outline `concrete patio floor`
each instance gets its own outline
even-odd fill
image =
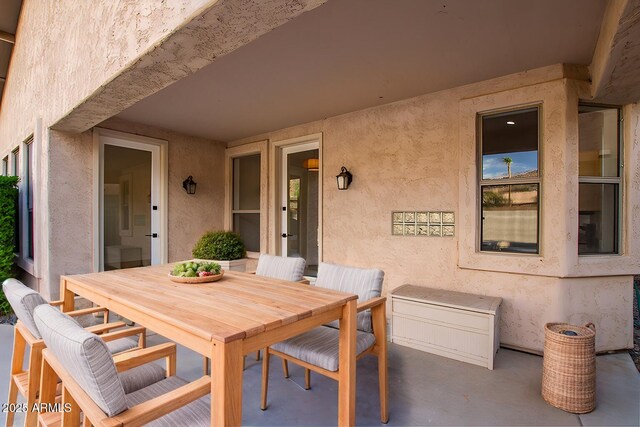
[[[389,425],[531,425],[640,426],[640,376],[627,352],[597,357],[597,407],[591,414],[574,415],[548,405],[540,396],[542,364],[541,357],[505,349],[499,349],[494,371],[396,345],[389,344]],[[337,418],[337,382],[312,373],[312,389],[306,392],[299,384],[303,384],[303,371],[291,364],[289,380],[283,379],[279,358],[272,358],[269,394],[269,408],[265,411],[259,410],[261,373],[261,362],[256,362],[253,355],[248,355],[244,378],[243,425],[335,425]],[[357,425],[380,425],[377,383],[377,366],[375,357],[366,357],[358,362],[357,379]],[[6,401],[13,330],[10,326],[0,325],[0,402]],[[202,374],[202,360],[200,356],[180,346],[178,352],[178,375],[193,381]],[[164,341],[159,335],[149,335],[149,346]],[[23,417],[16,417],[16,425],[21,425]],[[0,425],[4,425],[4,412],[0,418]]]

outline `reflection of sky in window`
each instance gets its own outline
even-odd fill
[[[537,170],[538,159],[538,155],[537,151],[529,151],[525,152],[503,153],[483,156],[483,179],[491,179],[507,177],[508,176],[507,165],[503,159],[509,157],[512,159],[511,168],[512,177],[517,177],[517,175],[527,172]]]

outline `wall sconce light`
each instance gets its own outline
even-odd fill
[[[192,176],[188,176],[188,178],[183,181],[183,187],[187,193],[187,194],[192,195],[196,193],[196,189],[197,183],[193,180]]]
[[[347,190],[353,179],[353,178],[352,174],[348,171],[346,167],[342,166],[341,169],[341,173],[336,176],[337,180],[338,189],[341,190]]]

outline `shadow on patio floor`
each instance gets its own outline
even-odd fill
[[[625,353],[597,356],[597,407],[591,414],[579,415],[570,414],[546,404],[540,396],[542,363],[541,357],[504,349],[499,350],[494,371],[396,345],[389,344],[389,399],[390,425],[639,425],[640,377],[629,355]],[[261,371],[261,362],[256,362],[253,355],[248,355],[244,379],[243,425],[335,425],[337,418],[337,382],[312,373],[312,390],[306,391],[299,385],[304,383],[302,370],[292,365],[290,369],[291,379],[283,379],[279,358],[273,357],[271,369],[269,396],[269,408],[265,411],[259,410]],[[357,425],[380,425],[377,384],[377,369],[375,357],[366,357],[358,362],[357,381]],[[9,363],[11,350],[12,330],[10,326],[0,325],[0,399],[4,402],[7,395]],[[177,374],[192,381],[201,375],[202,361],[200,356],[179,346]],[[151,345],[164,341],[162,337],[153,334],[148,340]],[[4,425],[4,413],[0,421]]]

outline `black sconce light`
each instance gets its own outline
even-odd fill
[[[188,176],[188,178],[183,181],[183,187],[187,193],[187,194],[191,195],[195,194],[196,190],[197,183],[193,181],[193,180],[192,176]]]
[[[346,167],[342,166],[341,169],[341,173],[336,176],[337,180],[338,189],[341,190],[347,190],[353,179],[353,178],[352,174],[348,171]]]

